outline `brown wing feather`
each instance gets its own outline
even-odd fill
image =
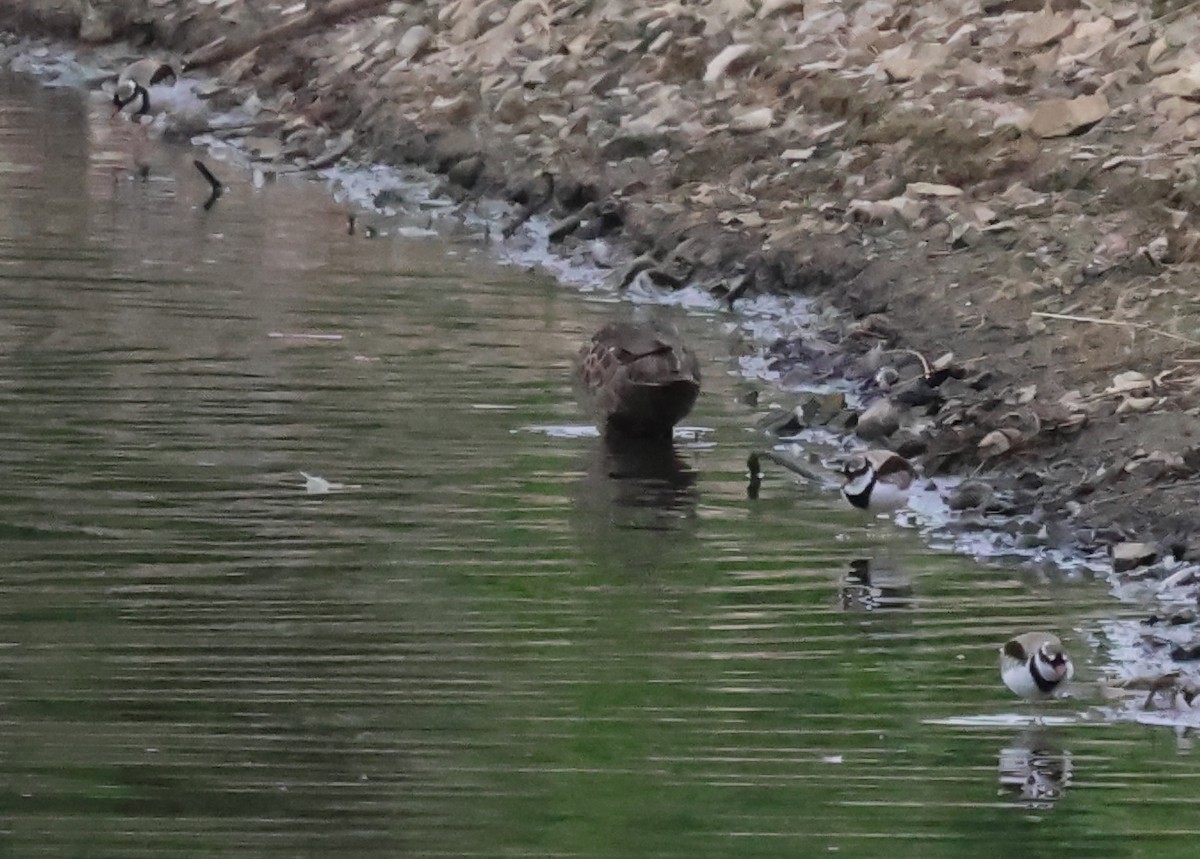
[[[636,323],[617,322],[608,324],[594,336],[593,341],[621,353],[625,361],[635,360],[641,356],[654,353],[671,348],[672,344],[669,338],[664,336],[664,332],[656,326]]]
[[[175,71],[169,64],[159,64],[149,79],[150,85],[155,85],[168,80],[173,83],[177,78]]]
[[[176,73],[171,66],[153,58],[144,58],[127,65],[119,76],[119,80],[129,79],[144,87],[152,86],[167,80],[176,80]]]
[[[1017,639],[1013,639],[1005,643],[1003,650],[1003,654],[1018,661],[1023,661],[1027,658],[1027,654],[1021,642]]]
[[[907,489],[912,483],[916,475],[914,467],[904,458],[894,452],[888,451],[873,450],[868,452],[866,456],[874,469],[878,479],[892,484],[901,489]]]

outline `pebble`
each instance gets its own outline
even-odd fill
[[[476,185],[484,170],[484,160],[478,156],[469,156],[454,163],[447,172],[447,178],[455,184],[466,189],[470,189]]]
[[[1140,542],[1121,542],[1112,546],[1110,551],[1114,572],[1120,573],[1154,563],[1158,556],[1158,551],[1156,545]]]
[[[900,413],[888,399],[879,399],[860,414],[854,432],[862,439],[866,441],[881,441],[894,433],[900,428]]]
[[[736,115],[730,123],[730,129],[737,133],[750,133],[763,131],[771,127],[774,122],[775,115],[773,109],[765,106]]]
[[[968,480],[956,485],[945,501],[951,510],[960,511],[971,509],[984,508],[992,501],[994,494],[992,487],[982,481],[974,480]]]
[[[419,24],[411,27],[406,31],[397,44],[395,50],[395,56],[404,60],[411,60],[415,58],[432,42],[433,36],[432,32],[428,27]]]

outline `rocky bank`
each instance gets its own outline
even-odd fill
[[[1191,3],[1100,0],[842,0],[549,0],[421,2],[246,0],[9,0],[0,9],[0,29],[152,53],[219,76],[212,99],[241,104],[256,93],[260,119],[243,141],[265,172],[328,164],[345,155],[427,166],[459,197],[508,198],[516,207],[503,230],[519,242],[524,217],[549,218],[561,253],[604,265],[593,239],[617,239],[629,254],[611,270],[614,283],[666,290],[698,284],[731,305],[759,293],[797,293],[812,298],[821,321],[809,335],[771,345],[769,358],[786,383],[845,376],[861,386],[867,411],[857,415],[838,402],[802,397],[796,413],[770,422],[776,433],[823,421],[920,460],[928,472],[976,473],[985,483],[955,498],[956,507],[1002,514],[1023,539],[1085,551],[1108,550],[1127,575],[1164,575],[1169,565],[1199,559],[1200,421],[1200,230],[1200,18]]]

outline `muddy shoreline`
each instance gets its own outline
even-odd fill
[[[564,256],[603,266],[598,238],[626,250],[608,275],[616,284],[662,290],[697,285],[732,305],[757,294],[797,294],[811,299],[820,325],[801,338],[776,342],[766,356],[786,386],[832,379],[853,380],[868,412],[797,393],[798,417],[764,416],[780,433],[817,424],[853,432],[917,459],[929,474],[973,474],[983,484],[955,501],[966,515],[1005,516],[1020,539],[1082,553],[1115,552],[1118,571],[1154,577],[1200,557],[1194,497],[1200,485],[1200,313],[1189,295],[1200,276],[1200,246],[1191,230],[1200,195],[1192,148],[1200,112],[1189,83],[1193,59],[1177,9],[1129,7],[1101,13],[1074,3],[944,1],[917,22],[899,4],[741,3],[707,4],[466,3],[436,4],[332,3],[346,14],[305,23],[255,48],[262,36],[288,24],[284,3],[12,1],[0,10],[0,30],[69,39],[113,55],[149,53],[219,75],[214,102],[240,103],[255,93],[268,117],[250,140],[264,171],[319,165],[347,154],[369,161],[423,166],[445,177],[445,190],[459,199],[508,199],[515,207],[503,226],[519,244],[525,215],[548,219]]]

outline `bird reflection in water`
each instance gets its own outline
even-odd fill
[[[863,558],[850,560],[849,569],[841,578],[838,595],[841,608],[847,611],[874,611],[886,609],[902,609],[910,607],[913,594],[911,580],[894,564],[874,559]]]
[[[1015,737],[1012,745],[1001,749],[999,753],[998,774],[1000,785],[999,795],[1011,797],[1027,808],[1047,809],[1064,796],[1073,779],[1073,762],[1071,752],[1061,749],[1044,727],[1026,731]]]
[[[606,508],[611,521],[619,526],[657,530],[675,530],[694,517],[698,501],[697,472],[680,454],[673,440],[628,438],[615,434],[608,434],[599,439],[590,456],[581,486],[581,505],[598,513],[598,508]]]

